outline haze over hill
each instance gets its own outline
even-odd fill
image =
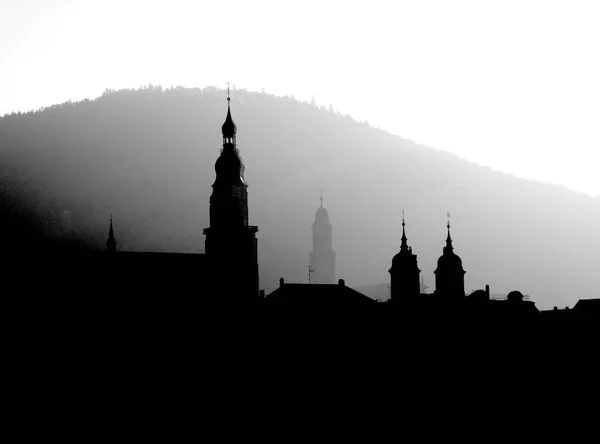
[[[455,252],[463,258],[466,288],[472,291],[489,283],[494,294],[518,289],[542,307],[572,305],[580,298],[599,297],[600,200],[560,187],[511,177],[376,129],[345,116],[289,98],[239,90],[232,94],[232,115],[238,127],[238,147],[246,164],[251,224],[259,227],[259,258],[262,288],[270,293],[280,277],[296,282],[307,282],[308,253],[311,247],[311,228],[322,187],[334,230],[334,248],[337,252],[337,275],[353,287],[390,281],[387,271],[400,243],[402,208],[406,211],[407,235],[427,284],[434,289],[433,271],[446,239],[446,212],[450,211]],[[108,92],[95,100],[62,104],[31,113],[7,115],[0,119],[0,166],[3,195],[3,225],[14,228],[30,222],[30,229],[21,229],[10,237],[8,250],[34,250],[39,241],[72,242],[101,250],[106,238],[109,214],[113,213],[118,247],[124,250],[203,252],[214,166],[222,143],[220,129],[226,113],[225,95],[221,89],[149,88]]]

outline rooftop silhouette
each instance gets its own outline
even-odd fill
[[[194,298],[197,305],[253,306],[267,311],[276,306],[311,306],[313,312],[323,309],[332,310],[353,307],[376,313],[412,313],[415,319],[512,319],[527,320],[533,324],[566,320],[566,315],[539,313],[534,300],[527,300],[519,290],[509,293],[505,301],[491,298],[488,289],[467,294],[464,281],[466,272],[461,258],[455,252],[448,214],[446,243],[435,269],[435,290],[430,294],[424,293],[424,280],[417,262],[417,256],[408,244],[407,225],[403,214],[399,252],[391,257],[389,303],[378,302],[345,285],[354,276],[344,276],[336,281],[336,253],[333,249],[332,226],[328,210],[324,206],[322,193],[312,228],[313,246],[309,259],[313,271],[311,284],[283,284],[268,295],[262,292],[259,272],[257,226],[250,225],[250,212],[244,162],[241,157],[237,142],[238,128],[234,122],[230,94],[222,127],[222,147],[215,163],[215,177],[209,202],[209,227],[205,228],[205,254],[129,251],[116,234],[128,232],[125,225],[114,224],[110,214],[108,236],[105,240],[107,254],[92,248],[69,247],[59,250],[50,248],[32,258],[24,252],[36,252],[40,249],[30,240],[26,248],[11,248],[10,252],[18,252],[19,257],[11,256],[12,268],[19,269],[28,258],[28,268],[44,278],[32,285],[38,292],[43,288],[60,288],[63,292],[96,295],[109,294],[113,297],[134,297],[159,291],[166,297]],[[576,310],[569,311],[569,319],[595,311],[594,299],[584,297]],[[470,257],[474,250],[465,248],[467,265],[479,263]],[[260,169],[259,157],[253,156],[252,168]],[[118,221],[126,219],[127,212],[121,209],[118,214]],[[268,243],[270,232],[264,230],[262,239]],[[252,153],[253,147],[250,143],[243,153]],[[467,245],[470,236],[458,239]],[[168,211],[170,218],[177,218],[177,214]],[[290,170],[288,162],[281,168]],[[393,316],[386,321],[394,324]],[[97,276],[104,276],[100,283]],[[264,199],[258,194],[257,201]]]

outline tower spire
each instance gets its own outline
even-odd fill
[[[313,248],[309,255],[311,265],[314,272],[314,280],[311,282],[322,284],[333,284],[335,281],[335,261],[336,255],[332,245],[332,227],[327,209],[323,206],[323,191],[321,188],[320,205],[316,212],[314,222],[312,226],[313,242]]]
[[[447,225],[448,233],[446,241],[446,246],[444,250],[450,252],[453,250],[452,241],[450,233],[450,220],[451,216],[449,212],[447,214]]]
[[[404,210],[402,210],[402,235],[401,242],[402,240],[401,247],[401,251],[407,251],[409,248],[407,242],[407,238],[405,232],[405,223]]]
[[[235,150],[236,140],[237,127],[234,122],[231,115],[230,102],[231,101],[229,84],[228,82],[227,95],[227,105],[228,107],[226,119],[222,126],[223,144],[229,146],[233,145]]]
[[[450,232],[450,213],[447,213],[447,225],[448,233],[446,241],[446,245],[443,249],[443,254],[439,257],[436,270],[434,271],[435,277],[435,293],[448,295],[451,297],[465,297],[464,284],[464,276],[465,272],[462,265],[462,261],[460,257],[453,252],[452,240]]]
[[[110,252],[116,252],[116,240],[114,236],[114,233],[112,221],[112,214],[110,215],[109,236],[106,243],[107,247],[107,251]]]
[[[259,297],[259,283],[257,250],[258,242],[256,238],[257,227],[249,225],[247,184],[244,179],[244,164],[236,146],[236,138],[237,128],[232,119],[230,89],[228,83],[227,94],[227,117],[222,126],[223,147],[215,164],[216,175],[210,200],[209,215],[209,227],[205,228],[205,253],[210,263],[210,270],[215,282],[219,282],[222,294],[233,300],[250,301]]]
[[[391,298],[394,303],[403,301],[407,301],[419,296],[420,292],[419,274],[420,272],[417,262],[417,256],[412,253],[412,248],[408,246],[405,228],[405,212],[403,208],[402,213],[402,234],[400,251],[392,258],[392,266],[389,270],[391,281]]]

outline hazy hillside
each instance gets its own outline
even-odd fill
[[[478,289],[489,283],[494,294],[519,289],[544,309],[554,305],[573,305],[578,298],[600,297],[600,200],[558,187],[514,178],[380,131],[346,117],[292,99],[235,90],[232,99],[232,114],[238,126],[238,146],[246,164],[251,224],[259,226],[259,251],[261,286],[270,293],[280,276],[295,282],[306,281],[313,218],[319,203],[319,191],[322,187],[334,230],[338,275],[352,286],[376,284],[389,281],[388,269],[400,243],[402,209],[406,210],[407,234],[427,283],[433,291],[433,272],[446,238],[446,211],[451,213],[455,251],[463,258],[467,289]],[[164,251],[202,252],[215,161],[221,147],[220,128],[226,113],[225,93],[219,90],[145,88],[137,91],[107,92],[97,100],[63,104],[32,113],[6,116],[0,119],[0,171],[2,182],[2,224],[14,231],[2,230],[10,248],[34,248],[41,240],[68,241],[103,249],[110,212],[114,215],[116,234],[120,249]]]

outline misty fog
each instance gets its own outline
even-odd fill
[[[434,289],[433,271],[446,239],[446,212],[450,212],[455,251],[464,261],[466,294],[489,283],[492,293],[507,293],[514,289],[530,296],[540,309],[574,304],[578,299],[600,297],[600,200],[562,187],[512,177],[466,161],[448,153],[414,143],[329,110],[286,97],[237,90],[232,94],[231,111],[238,128],[238,147],[246,165],[245,176],[248,183],[250,223],[258,226],[260,286],[269,293],[283,276],[287,282],[307,282],[308,260],[312,243],[311,230],[322,187],[333,228],[333,246],[337,253],[337,276],[353,287],[389,282],[388,269],[400,243],[402,209],[406,215],[406,233],[430,292]],[[0,117],[0,170],[2,182],[2,224],[12,230],[5,250],[34,252],[40,243],[73,244],[103,250],[112,212],[119,250],[143,251],[203,252],[214,166],[222,143],[220,130],[226,114],[225,94],[216,88],[166,90],[152,86],[137,90],[108,91],[95,100],[58,105],[35,112]]]

